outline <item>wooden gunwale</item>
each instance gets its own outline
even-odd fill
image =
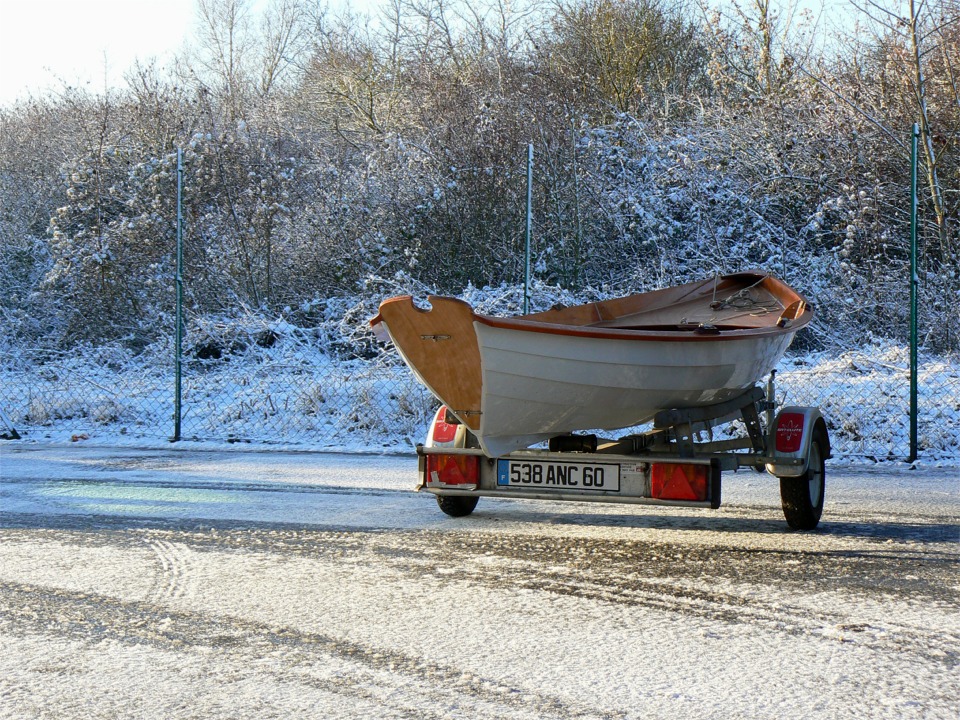
[[[691,330],[662,330],[616,329],[576,326],[569,326],[546,323],[537,323],[523,319],[497,318],[474,314],[475,321],[493,327],[524,332],[546,333],[556,335],[603,339],[614,339],[635,341],[706,342],[730,341],[755,337],[793,333],[808,323],[810,312],[806,312],[807,317],[796,321],[788,327],[784,328],[773,325],[756,328],[736,329],[721,329],[717,334],[701,334]]]

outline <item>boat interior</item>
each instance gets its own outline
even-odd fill
[[[525,320],[573,326],[655,331],[688,331],[701,334],[711,334],[723,331],[752,329],[776,326],[784,327],[802,314],[805,306],[802,298],[776,279],[763,274],[742,273],[735,275],[714,278],[696,283],[610,300],[562,308],[522,316]]]

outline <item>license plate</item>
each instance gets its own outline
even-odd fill
[[[556,461],[513,460],[499,459],[497,469],[497,486],[521,487],[542,490],[579,490],[614,492],[620,492],[620,466],[616,464]]]

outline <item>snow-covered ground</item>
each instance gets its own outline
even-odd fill
[[[423,439],[438,402],[402,364],[391,347],[374,346],[365,321],[373,310],[354,313],[363,319],[363,334],[349,323],[360,338],[340,339],[368,359],[336,360],[332,339],[318,340],[316,328],[296,328],[284,322],[263,323],[217,336],[220,345],[241,349],[201,361],[189,354],[183,376],[181,437],[188,442],[225,442],[296,446],[303,449],[404,452]],[[21,437],[37,443],[77,442],[100,445],[161,446],[175,433],[174,364],[168,343],[160,341],[137,356],[115,344],[60,352],[0,346],[0,406]],[[910,455],[910,360],[908,347],[880,341],[874,345],[843,352],[792,354],[782,359],[777,372],[777,400],[782,404],[819,407],[826,418],[834,456],[868,461],[902,459]],[[918,371],[918,444],[920,460],[929,464],[960,464],[960,360],[947,357],[921,356]],[[464,296],[479,309],[506,312],[505,299],[486,289]],[[272,342],[266,348],[251,339],[267,331]]]
[[[774,718],[956,718],[960,706],[959,491],[957,470],[886,465],[877,471],[830,465],[824,523],[813,533],[790,533],[783,522],[775,479],[750,472],[725,475],[724,505],[719,511],[485,499],[471,517],[455,520],[441,514],[431,496],[414,493],[414,457],[0,445],[0,709],[1,718]]]

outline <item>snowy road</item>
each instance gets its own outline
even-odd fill
[[[7,445],[0,454],[0,718],[530,718],[957,718],[960,707],[960,495],[956,470],[829,470],[825,519],[817,533],[786,532],[774,479],[748,472],[725,476],[724,506],[718,511],[482,499],[475,515],[454,521],[440,513],[432,497],[414,494],[414,458],[286,453],[121,450]]]

